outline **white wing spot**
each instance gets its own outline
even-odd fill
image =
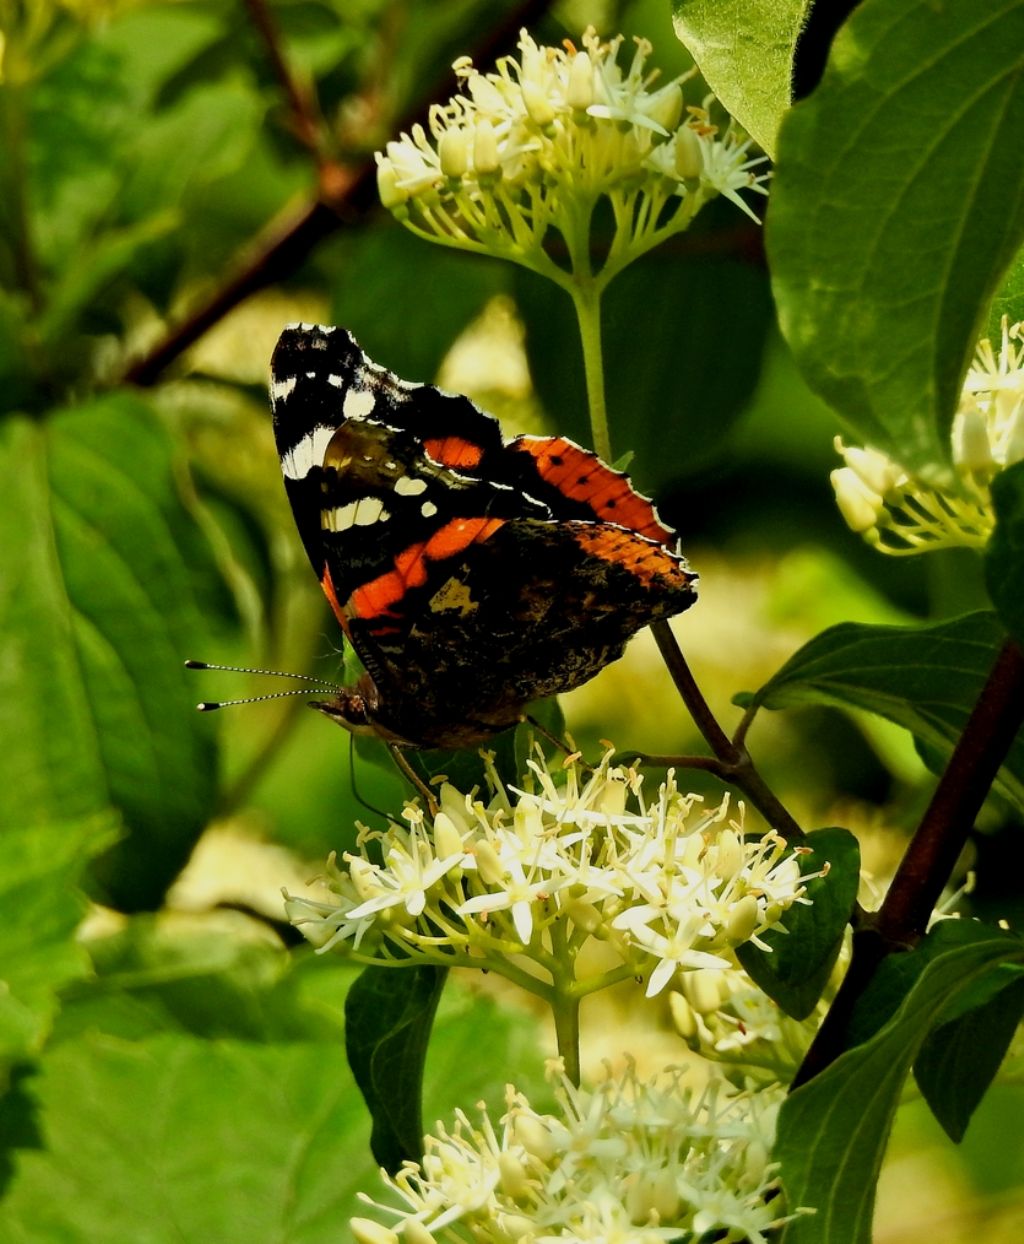
[[[326,425],[318,425],[291,449],[281,456],[281,464],[284,475],[291,479],[303,479],[314,466],[322,467],[327,447],[334,433],[334,428]]]
[[[422,516],[426,518],[433,517],[437,512],[437,508],[436,504],[429,500],[422,503],[420,511]]]
[[[270,391],[272,402],[277,403],[283,401],[292,393],[296,386],[298,380],[293,375],[280,380],[273,380],[271,384]]]
[[[373,411],[375,404],[375,397],[371,391],[351,389],[345,396],[343,403],[343,413],[346,418],[356,420],[368,417]]]
[[[393,486],[395,491],[398,495],[411,497],[419,495],[427,489],[427,483],[424,479],[406,476],[399,476],[395,481]]]
[[[383,522],[389,518],[389,514],[380,499],[373,497],[365,497],[340,507],[322,511],[322,525],[328,530],[338,533],[345,531],[354,526],[369,526],[377,522]]]

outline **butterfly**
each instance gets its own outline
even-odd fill
[[[576,688],[620,656],[629,637],[649,623],[678,614],[694,603],[696,577],[678,550],[676,537],[622,473],[560,435],[503,438],[498,422],[465,397],[401,379],[370,359],[344,328],[299,324],[286,327],[272,355],[270,390],[275,436],[287,493],[303,545],[330,605],[366,673],[316,706],[353,731],[372,733],[396,747],[455,748],[477,745],[521,720],[528,702]]]

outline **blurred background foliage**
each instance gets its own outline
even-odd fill
[[[192,711],[196,699],[273,692],[266,680],[185,672],[184,657],[341,676],[340,636],[300,550],[280,483],[265,395],[267,359],[285,321],[344,323],[370,354],[400,374],[469,393],[513,431],[561,431],[586,441],[579,348],[567,299],[519,271],[420,244],[374,206],[372,150],[455,87],[449,62],[467,51],[482,65],[511,46],[524,21],[546,43],[577,37],[585,24],[649,36],[666,75],[687,68],[666,1],[529,3],[488,0],[0,0],[0,910],[0,1058],[8,1071],[0,1112],[0,1238],[11,1241],[338,1240],[357,1187],[372,1184],[365,1114],[344,1062],[342,1003],[352,970],[313,957],[281,927],[280,886],[300,887],[323,858],[408,795],[397,773],[292,697],[204,719]],[[758,227],[720,203],[692,231],[618,279],[608,295],[606,354],[612,432],[701,575],[701,599],[677,631],[715,712],[733,722],[732,696],[760,685],[806,640],[831,623],[941,619],[984,605],[979,566],[966,554],[883,560],[844,528],[828,485],[837,421],[802,383],[776,329]],[[805,825],[848,824],[861,834],[869,869],[883,879],[928,792],[927,772],[904,731],[863,714],[814,706],[758,719],[751,742],[763,772]],[[1021,1160],[1001,1143],[1002,1121],[1020,1107],[1020,1086],[1002,1085],[986,1099],[960,1151],[940,1142],[923,1109],[902,1119],[879,1210],[879,1241],[1017,1239],[1024,1215]],[[447,992],[429,1067],[427,1120],[463,1102],[500,1096],[504,1065],[532,1068],[549,1035],[506,1001],[461,984]],[[622,661],[562,702],[568,731],[590,755],[608,738],[618,747],[682,753],[700,746],[645,634]],[[974,848],[979,908],[1007,915],[1022,841],[1009,809],[994,796]],[[653,1039],[629,1028],[628,990],[592,1060]],[[650,1059],[685,1056],[666,1027]]]

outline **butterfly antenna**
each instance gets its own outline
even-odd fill
[[[195,706],[199,712],[209,712],[224,708],[263,702],[289,697],[316,694],[317,689],[295,689],[249,697],[232,699],[225,701],[200,702]]]
[[[322,689],[339,690],[340,684],[326,679],[297,673],[252,667],[237,667],[232,665],[216,664],[189,659],[184,662],[185,668],[196,670],[209,670],[221,672],[231,672],[249,675],[271,676],[282,677],[312,683]]]

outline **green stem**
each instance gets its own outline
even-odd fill
[[[557,1050],[563,1061],[565,1074],[574,1085],[579,1085],[581,1076],[580,1063],[580,1031],[579,1020],[580,998],[573,993],[556,990],[552,1002],[556,1033]]]
[[[574,957],[569,947],[564,921],[556,920],[550,928],[552,985],[550,1001],[555,1024],[557,1049],[563,1061],[565,1073],[573,1084],[578,1086],[580,1082],[580,1034],[579,1019],[580,997],[575,986],[575,974]]]
[[[600,307],[602,287],[589,276],[577,273],[576,278],[568,287],[572,296],[581,338],[591,431],[594,450],[606,462],[612,462],[612,450],[606,410],[601,332]]]

